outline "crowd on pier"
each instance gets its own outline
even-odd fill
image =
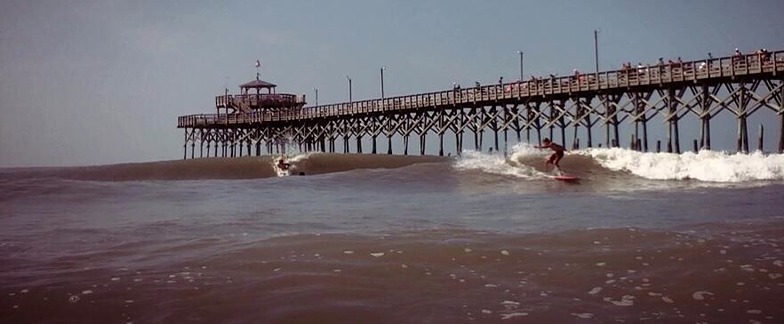
[[[684,75],[688,75],[718,66],[717,64],[731,64],[734,69],[754,65],[762,66],[771,62],[772,57],[770,52],[764,48],[757,50],[750,54],[743,54],[737,47],[732,55],[731,63],[714,58],[710,52],[706,59],[701,61],[685,62],[679,57],[665,61],[661,56],[654,64],[644,64],[640,62],[635,66],[630,62],[622,63],[617,75],[619,81],[624,82],[631,79],[652,78],[659,78],[677,73]],[[596,81],[597,73],[583,73],[575,68],[569,77],[560,77],[556,74],[551,74],[547,77],[531,75],[529,80],[518,80],[514,82],[504,83],[503,77],[499,77],[498,84],[506,93],[520,89],[527,89],[558,86],[563,87],[576,86],[581,87],[588,82]],[[453,82],[453,90],[459,93],[462,89],[460,84]],[[486,91],[477,80],[474,87]],[[784,62],[784,56],[776,59]]]

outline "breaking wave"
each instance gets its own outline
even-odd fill
[[[759,152],[749,154],[718,152],[714,151],[686,152],[681,154],[641,152],[618,148],[590,148],[567,152],[561,163],[562,171],[576,176],[597,178],[603,176],[621,177],[628,175],[651,180],[695,180],[719,183],[734,183],[758,181],[784,181],[784,154],[766,154]],[[508,154],[465,151],[455,165],[458,170],[468,171],[473,170],[496,175],[511,176],[527,180],[545,179],[552,176],[554,170],[544,162],[552,151],[534,148],[531,144],[521,143],[513,147]]]
[[[687,152],[681,154],[669,153],[646,153],[615,148],[610,149],[593,149],[577,152],[579,154],[593,158],[605,168],[616,171],[625,171],[644,178],[659,180],[687,180],[691,179],[710,182],[741,182],[765,180],[784,180],[784,154],[766,154],[759,152],[749,154],[720,152],[703,150],[697,153]]]

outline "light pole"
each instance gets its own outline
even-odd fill
[[[524,52],[519,50],[516,52],[519,54],[520,60],[520,81],[523,81],[524,77]]]
[[[595,55],[595,68],[597,77],[598,79],[599,70],[598,51],[598,30],[594,30],[594,35]]]
[[[386,68],[386,66],[382,66],[380,69],[380,77],[381,93],[381,97],[382,101],[385,97],[384,92],[384,71]]]
[[[318,106],[318,88],[316,87],[314,87],[315,95],[315,106]]]
[[[352,79],[348,76],[346,76],[347,81],[348,83],[349,97],[349,101],[350,103],[353,102],[352,99]]]

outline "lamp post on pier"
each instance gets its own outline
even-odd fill
[[[598,50],[598,30],[594,30],[594,35],[595,63],[595,68],[597,79],[598,82],[599,67]]]
[[[318,106],[318,88],[316,87],[314,87],[315,95],[315,106]]]
[[[523,81],[524,77],[524,52],[519,50],[516,52],[519,54],[520,62],[520,77],[519,81]]]
[[[380,69],[380,81],[381,93],[381,97],[382,101],[385,97],[384,92],[384,71],[386,68],[386,66],[382,66]]]
[[[346,76],[347,82],[348,82],[349,98],[349,102],[352,103],[352,79],[348,76]]]

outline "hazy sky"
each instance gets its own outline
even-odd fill
[[[177,159],[182,157],[183,130],[175,128],[178,115],[214,112],[214,98],[226,87],[237,93],[238,85],[255,78],[255,59],[262,60],[262,79],[278,84],[278,92],[306,94],[312,103],[314,86],[319,88],[319,104],[347,101],[346,75],[352,77],[354,100],[379,97],[379,68],[385,65],[385,94],[391,96],[446,89],[454,82],[465,84],[496,82],[500,75],[509,81],[519,75],[519,49],[525,52],[525,75],[567,74],[574,69],[593,70],[593,30],[599,28],[600,68],[617,68],[621,62],[654,62],[658,57],[692,59],[730,54],[736,46],[747,52],[764,47],[773,50],[784,50],[784,1],[625,1],[425,1],[358,0],[352,1],[117,1],[113,0],[79,1],[2,0],[0,8],[0,166],[82,165]]]

